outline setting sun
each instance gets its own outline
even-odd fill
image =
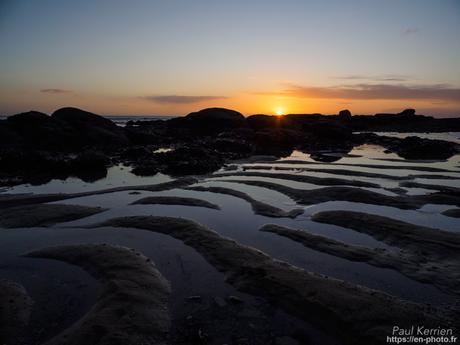
[[[277,116],[281,116],[285,114],[284,108],[280,107],[278,107],[277,109],[276,107],[275,113]]]

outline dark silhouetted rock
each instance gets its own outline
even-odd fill
[[[164,172],[174,175],[205,174],[218,170],[223,165],[224,161],[218,154],[202,147],[182,147],[169,152],[154,154],[159,163],[165,165]]]
[[[242,140],[222,138],[219,138],[210,143],[209,147],[219,152],[226,153],[231,153],[235,154],[235,159],[239,156],[246,156],[252,153],[254,149],[252,145],[246,141]]]
[[[414,116],[416,112],[416,110],[414,109],[409,108],[407,109],[406,109],[399,113],[398,115],[407,116]]]
[[[301,132],[285,129],[264,129],[256,132],[255,139],[254,138],[256,150],[255,154],[262,155],[272,155],[280,157],[289,156],[287,155],[291,154],[296,145],[303,141],[303,136]]]
[[[457,153],[456,145],[455,143],[439,140],[433,140],[423,139],[419,137],[412,136],[404,139],[395,147],[393,149],[398,155],[406,159],[423,159],[427,160],[434,159],[448,159]]]
[[[241,113],[231,110],[223,108],[209,108],[191,113],[184,117],[180,118],[175,118],[167,121],[170,125],[189,128],[191,130],[197,133],[206,134],[213,134],[222,132],[236,128],[242,128],[247,127],[246,119]]]
[[[150,159],[140,160],[135,163],[132,170],[131,171],[132,173],[138,176],[151,176],[155,175],[159,172],[161,167],[155,159],[151,158]]]
[[[351,131],[348,127],[332,123],[320,123],[311,124],[305,129],[307,137],[303,146],[306,148],[313,150],[349,151],[353,146],[353,136]]]
[[[55,119],[66,124],[78,133],[81,137],[81,139],[89,145],[94,145],[104,147],[118,147],[126,145],[130,143],[123,130],[111,121],[101,116],[75,108],[63,108],[54,112],[51,116],[52,119]]]
[[[350,111],[348,110],[341,110],[338,115],[339,115],[339,118],[344,119],[348,119],[352,117],[352,115]]]
[[[53,120],[49,115],[34,111],[23,113],[11,116],[7,118],[6,122],[11,130],[21,137],[21,142],[24,146],[28,146],[34,149],[53,149],[60,150],[60,148],[65,147],[69,137],[75,136],[78,134],[63,123]]]
[[[21,146],[24,144],[22,136],[12,129],[10,124],[5,120],[0,120],[0,148],[4,148],[17,147]]]
[[[132,161],[142,158],[150,156],[152,156],[152,151],[145,147],[141,146],[131,146],[133,147],[129,147],[122,152],[120,156],[121,156],[121,158],[125,160]]]
[[[258,114],[259,115],[252,115],[247,118],[247,122],[252,129],[256,131],[260,130],[269,129],[273,129],[282,128],[287,129],[300,130],[301,126],[297,122],[293,120],[294,118],[287,116],[278,116]]]

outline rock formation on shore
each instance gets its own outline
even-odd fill
[[[313,159],[326,162],[340,159],[335,156],[327,155],[327,151],[347,153],[355,146],[367,143],[379,145],[407,159],[446,159],[460,152],[459,144],[451,142],[410,137],[403,139],[367,133],[354,134],[358,131],[460,131],[460,118],[439,119],[415,114],[415,110],[407,109],[398,114],[377,114],[373,116],[351,115],[351,111],[343,110],[337,115],[304,114],[279,116],[253,115],[246,118],[236,111],[220,108],[209,108],[181,117],[165,121],[130,121],[126,127],[119,127],[106,118],[75,108],[62,108],[49,115],[33,111],[11,116],[0,122],[0,185],[12,185],[25,182],[42,183],[52,178],[78,177],[86,181],[93,181],[105,176],[107,166],[120,162],[133,167],[133,172],[138,175],[147,176],[162,172],[172,175],[205,174],[217,170],[230,160],[246,158],[252,155],[272,155],[278,157],[288,156],[294,149],[310,154]],[[157,148],[170,147],[168,152],[155,152]]]

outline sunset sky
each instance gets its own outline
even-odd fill
[[[218,106],[235,109],[247,115],[257,113],[335,113],[347,107],[355,114],[398,111],[408,107],[416,108],[419,113],[440,116],[460,115],[460,1],[456,0],[360,0],[284,1],[264,0],[102,1],[0,0],[0,114],[8,115],[33,109],[49,113],[62,106],[76,106],[99,114],[122,115],[136,114],[179,115],[207,107]]]

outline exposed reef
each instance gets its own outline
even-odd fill
[[[410,174],[406,176],[400,176],[383,174],[363,171],[359,171],[343,169],[331,169],[323,168],[307,167],[309,168],[301,167],[272,166],[262,165],[246,165],[241,168],[245,171],[248,170],[264,170],[279,171],[312,172],[325,173],[335,175],[350,176],[365,177],[374,178],[378,178],[397,181],[402,181],[411,180],[416,178],[435,179],[460,179],[460,178],[454,177],[448,175],[428,174]],[[277,164],[280,162],[276,162]]]
[[[237,183],[267,188],[285,194],[300,204],[309,205],[331,201],[345,201],[394,207],[402,209],[417,209],[428,203],[437,204],[460,206],[460,195],[455,195],[438,192],[425,195],[416,195],[412,196],[406,195],[390,196],[358,188],[350,187],[327,187],[310,190],[296,189],[279,184],[265,181],[239,180],[229,179],[220,181],[227,182]]]
[[[460,218],[460,208],[455,208],[457,209],[450,209],[443,212],[442,213],[443,215],[451,217]]]
[[[280,179],[313,184],[318,185],[344,185],[360,187],[374,187],[378,188],[381,187],[377,184],[368,182],[353,180],[335,178],[321,177],[294,174],[278,173],[251,172],[250,172],[244,171],[246,172],[238,172],[226,173],[214,174],[213,177],[245,176],[260,177],[264,177]]]
[[[208,201],[194,198],[183,197],[167,196],[154,196],[152,197],[148,197],[140,199],[132,203],[132,205],[140,205],[138,204],[145,205],[153,204],[172,205],[178,205],[189,206],[202,207],[219,210],[221,208],[217,205],[209,202]]]
[[[168,309],[168,303],[170,292],[170,284],[155,267],[151,260],[140,253],[124,247],[109,245],[87,244],[51,247],[35,251],[24,255],[28,257],[59,260],[81,267],[102,283],[102,290],[94,306],[83,317],[68,328],[45,343],[47,345],[79,345],[83,344],[100,345],[111,345],[115,344],[132,345],[146,344],[159,345],[168,344],[168,335],[170,327],[170,317]]]
[[[33,301],[23,286],[15,282],[3,279],[0,279],[0,343],[7,345],[26,345],[26,329],[29,323]]]
[[[268,217],[285,217],[294,218],[303,213],[303,209],[294,209],[290,211],[286,211],[265,203],[259,201],[254,199],[247,194],[243,192],[228,188],[222,187],[215,187],[195,186],[186,188],[187,190],[202,191],[224,194],[233,196],[244,200],[250,203],[254,213],[260,215]]]
[[[0,228],[40,227],[50,226],[56,223],[70,221],[86,217],[105,211],[105,209],[98,207],[92,207],[76,205],[56,204],[36,204],[34,205],[30,205],[6,208],[0,214]]]
[[[307,247],[352,261],[364,262],[377,267],[394,269],[411,278],[424,283],[430,283],[449,293],[460,294],[460,260],[452,248],[449,242],[452,238],[445,239],[443,230],[431,229],[402,222],[393,223],[389,218],[380,217],[379,221],[384,224],[389,224],[387,228],[391,231],[406,232],[410,231],[411,236],[418,237],[415,245],[407,245],[407,240],[401,235],[394,235],[395,239],[391,239],[392,234],[381,235],[372,231],[375,227],[373,222],[366,233],[385,242],[398,246],[402,250],[387,250],[383,248],[376,248],[372,249],[361,246],[351,245],[322,236],[312,234],[307,231],[291,229],[286,227],[271,224],[263,226],[260,231],[275,233],[301,243]],[[439,234],[438,247],[434,248],[426,243],[423,236],[428,230],[431,234],[431,238],[436,238]],[[453,236],[455,242],[460,246],[460,235]],[[329,215],[320,215],[316,219],[322,220]],[[363,227],[367,226],[364,219]],[[362,218],[367,219],[367,214]]]
[[[214,267],[225,274],[227,281],[241,291],[262,297],[289,313],[327,330],[331,333],[339,336],[348,344],[386,344],[386,338],[395,324],[402,325],[422,324],[428,326],[436,327],[440,322],[444,325],[450,325],[449,317],[438,310],[429,307],[404,301],[380,292],[306,271],[284,262],[274,260],[262,252],[250,247],[241,245],[230,239],[223,237],[199,224],[185,219],[164,217],[134,216],[113,219],[87,227],[105,227],[136,228],[166,234],[180,240],[197,251]]]
[[[125,191],[149,191],[154,192],[159,191],[163,191],[186,186],[196,183],[198,180],[191,177],[186,177],[163,183],[148,185],[144,185],[124,186],[86,192],[72,193],[67,194],[63,193],[55,194],[0,194],[0,209],[5,208],[22,205],[34,204],[58,201],[80,197],[104,194]]]
[[[88,181],[93,181],[105,176],[107,167],[119,163],[131,166],[133,173],[143,176],[149,176],[161,172],[174,175],[206,174],[215,171],[232,160],[247,158],[254,155],[288,156],[295,149],[310,154],[311,158],[320,162],[333,162],[345,155],[355,146],[367,143],[379,145],[407,159],[429,159],[444,160],[460,152],[460,145],[447,141],[423,139],[416,137],[401,138],[382,136],[371,133],[353,134],[358,130],[378,131],[382,130],[397,131],[405,128],[410,131],[454,131],[460,127],[460,119],[436,119],[424,116],[406,114],[365,116],[349,116],[349,111],[342,111],[338,116],[313,114],[286,115],[282,117],[263,115],[244,116],[236,111],[220,108],[211,108],[168,120],[129,122],[126,127],[119,127],[106,118],[75,108],[61,108],[50,116],[35,111],[11,116],[0,122],[0,185],[13,185],[23,183],[42,183],[55,178],[63,179],[69,176],[75,176]],[[157,151],[163,147],[169,147],[168,151]]]

